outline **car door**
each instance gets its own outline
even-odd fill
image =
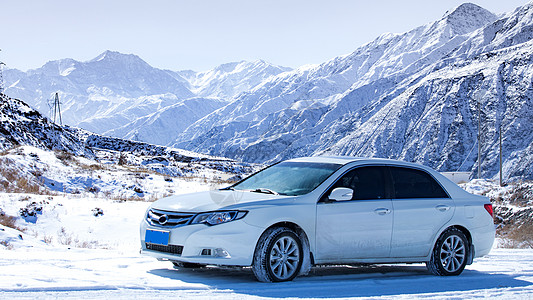
[[[353,169],[340,177],[333,186],[329,188],[324,197],[317,203],[316,224],[316,250],[315,261],[320,262],[340,262],[366,258],[373,258],[388,257],[390,253],[390,247],[393,217],[391,200],[387,198],[385,183],[385,168],[378,166],[366,166]],[[336,187],[347,187],[354,191],[352,199],[348,201],[328,201],[327,197]]]
[[[423,170],[411,168],[399,167],[390,167],[390,171],[392,183],[393,195],[392,203],[394,211],[394,220],[391,247],[391,257],[423,257],[428,255],[432,248],[435,236],[440,229],[452,218],[455,207],[453,201],[441,186],[430,174]]]

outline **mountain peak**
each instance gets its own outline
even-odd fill
[[[102,53],[89,62],[106,61],[129,60],[137,60],[145,62],[142,59],[136,55],[132,54],[126,54],[116,51],[107,50]]]
[[[446,21],[451,27],[454,33],[461,35],[461,34],[465,34],[481,27],[497,19],[497,16],[491,12],[475,4],[471,3],[464,3],[451,10],[447,11],[444,15],[442,19]]]

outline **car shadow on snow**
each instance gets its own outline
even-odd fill
[[[505,274],[486,273],[467,269],[459,276],[443,277],[431,275],[426,269],[424,265],[416,264],[412,265],[381,265],[359,266],[336,266],[314,267],[307,276],[297,277],[293,282],[273,283],[265,283],[257,282],[250,268],[241,269],[235,268],[210,267],[197,269],[160,269],[150,270],[151,274],[188,283],[203,284],[210,289],[229,290],[239,294],[267,297],[331,298],[350,297],[389,296],[393,295],[456,292],[464,292],[487,289],[520,287],[531,286],[531,282],[520,280]]]

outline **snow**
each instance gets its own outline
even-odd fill
[[[5,214],[17,216],[20,209],[33,202],[43,206],[41,211],[31,223],[18,216],[16,224],[23,232],[0,225],[0,298],[35,299],[53,299],[57,298],[76,299],[110,298],[119,299],[148,299],[167,297],[210,299],[313,299],[336,298],[394,299],[429,298],[433,299],[470,298],[525,299],[533,295],[533,249],[504,249],[494,248],[488,256],[476,259],[459,277],[440,277],[431,275],[422,264],[385,264],[365,266],[314,266],[307,276],[297,277],[293,282],[277,283],[261,283],[256,281],[251,268],[210,267],[199,269],[175,269],[171,263],[140,255],[139,225],[150,202],[139,201],[116,201],[86,193],[79,194],[37,195],[9,193],[0,193],[0,206]],[[487,180],[476,180],[461,186],[477,194],[488,193],[496,194],[507,191],[508,187],[497,189],[495,183]],[[191,184],[190,189],[205,190],[213,189],[213,185],[203,182]],[[103,215],[95,216],[94,208],[101,208]]]
[[[328,298],[435,298],[439,299],[488,297],[506,299],[527,297],[533,293],[533,250],[494,249],[489,256],[477,259],[458,277],[437,277],[430,274],[423,264],[313,267],[307,276],[297,277],[293,282],[270,284],[257,282],[251,268],[242,269],[221,267],[209,267],[201,269],[174,269],[172,264],[139,254],[140,245],[139,228],[150,202],[144,201],[126,201],[100,193],[93,193],[82,190],[79,194],[57,192],[47,195],[0,193],[0,213],[17,217],[15,224],[21,231],[0,225],[0,298],[42,299],[65,298],[81,299],[92,298],[143,299],[165,297],[174,297],[208,299],[243,299],[284,298],[305,299]],[[42,174],[58,179],[64,175],[66,179],[75,176],[85,176],[84,172],[63,164],[53,152],[26,146],[5,154],[20,169],[45,167],[47,171]],[[171,183],[176,193],[209,190],[221,187],[207,179],[214,178],[213,170],[200,169],[207,180],[193,180],[175,177]],[[96,170],[93,174],[112,190],[122,190],[122,183],[130,179],[117,165],[113,170]],[[462,186],[466,189],[478,193],[502,193],[511,188],[496,189],[494,183],[487,180],[477,180]],[[152,173],[149,179],[138,179],[148,195],[153,195],[165,184],[170,184]],[[91,159],[76,157],[77,163],[94,163]],[[21,211],[34,212],[23,217]],[[117,177],[113,181],[106,177]]]
[[[157,261],[153,258],[140,256],[134,249],[106,250],[41,247],[36,246],[31,248],[20,248],[16,250],[0,250],[0,298],[87,298],[150,299],[164,297],[211,299],[253,299],[262,298],[287,299],[358,298],[402,299],[421,298],[444,299],[455,298],[466,299],[484,297],[503,299],[525,299],[533,294],[533,250],[494,249],[489,256],[478,259],[458,277],[438,277],[430,275],[424,265],[382,265],[358,267],[350,266],[315,267],[308,276],[296,278],[293,282],[277,284],[256,282],[250,269],[239,269],[211,267],[203,269],[173,269],[171,263]]]
[[[207,180],[226,179],[236,175],[235,173],[203,168],[206,166],[193,164],[189,170],[185,170],[189,163],[171,163],[174,165],[154,164],[143,164],[143,162],[149,162],[155,158],[151,156],[128,156],[130,166],[121,166],[113,165],[114,161],[107,161],[109,155],[115,153],[107,151],[98,151],[97,155],[101,158],[100,162],[82,157],[73,157],[61,160],[56,152],[48,151],[29,146],[23,146],[14,151],[10,151],[2,157],[4,162],[10,162],[3,167],[24,171],[22,172],[31,178],[30,174],[38,174],[38,179],[48,190],[58,192],[65,192],[77,194],[89,191],[94,195],[102,194],[112,199],[125,199],[132,198],[155,199],[164,195],[174,193],[175,191],[188,192],[203,191],[197,187]],[[174,176],[177,171],[180,176],[188,177],[187,180],[183,179],[172,180],[166,174]],[[193,154],[187,151],[175,150],[179,153]],[[221,168],[226,167],[222,163]]]

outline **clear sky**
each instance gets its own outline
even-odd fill
[[[107,49],[138,55],[154,67],[176,70],[189,69],[203,71],[226,62],[261,59],[280,65],[292,67],[323,62],[336,56],[349,53],[385,32],[403,32],[438,19],[447,11],[467,1],[449,0],[279,0],[258,1],[250,0],[99,0],[84,1],[77,0],[0,0],[0,58],[8,67],[24,70],[38,68],[48,61],[64,58],[71,58],[83,61],[91,59]],[[495,13],[510,12],[528,0],[477,0],[473,2]]]

